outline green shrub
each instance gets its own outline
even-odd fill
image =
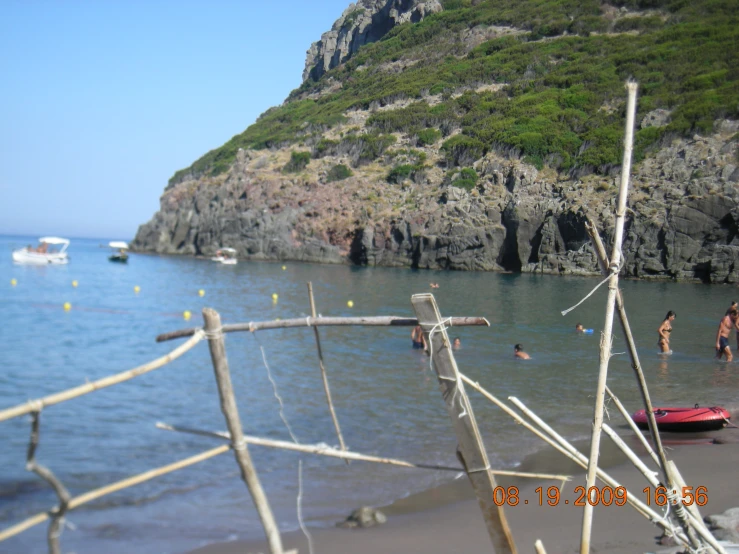
[[[448,175],[449,182],[452,186],[464,189],[470,192],[477,184],[478,180],[478,176],[476,172],[473,168],[467,167],[457,171],[451,171]]]
[[[440,139],[442,135],[441,132],[436,129],[432,128],[429,128],[418,131],[416,134],[417,138],[416,142],[417,146],[426,146],[434,144]]]
[[[283,168],[283,172],[290,173],[296,173],[301,171],[306,168],[311,158],[310,152],[301,152],[291,151],[291,157],[287,164]]]
[[[483,156],[485,151],[483,143],[479,140],[475,138],[459,134],[445,141],[441,148],[453,165],[457,166],[470,164]]]
[[[354,174],[347,166],[342,164],[339,164],[332,167],[327,174],[327,182],[331,182],[340,181],[350,177]]]

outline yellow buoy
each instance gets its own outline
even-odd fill
[[[63,306],[63,309],[66,311],[70,311],[72,307],[71,303],[67,302],[65,302]]]
[[[17,280],[14,278],[12,278],[10,282],[11,286],[16,286],[17,284]]]
[[[134,285],[134,291],[135,293],[139,293],[140,292],[140,288],[137,284],[135,287]]]
[[[354,304],[352,300],[350,300],[347,302],[347,306],[350,308],[352,308]]]
[[[78,282],[77,280],[73,280],[72,282],[72,286],[76,288],[78,286]]]
[[[185,320],[189,320],[190,319],[192,314],[191,313],[189,310],[185,310],[183,313],[183,317]]]
[[[286,270],[287,269],[285,265],[283,265],[282,268],[282,270]]]
[[[273,302],[277,302],[278,300],[278,294],[273,292],[272,297]]]
[[[199,296],[202,297],[206,294],[205,293],[204,289],[200,289],[198,292]]]

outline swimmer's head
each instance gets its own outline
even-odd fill
[[[581,323],[577,323],[576,326],[576,331],[579,332],[583,332],[583,327]]]
[[[666,317],[665,315],[665,320],[673,319],[676,317],[676,313],[673,311],[668,311]]]
[[[520,352],[523,351],[523,347],[522,344],[516,344],[514,347],[514,351],[516,352]]]

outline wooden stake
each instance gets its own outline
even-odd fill
[[[35,473],[40,477],[51,485],[60,501],[58,508],[54,511],[52,520],[47,533],[47,540],[50,554],[60,554],[61,550],[59,544],[59,530],[68,507],[71,496],[61,481],[55,476],[51,470],[37,463],[35,458],[35,454],[40,438],[40,412],[32,412],[32,426],[27,456],[26,469]]]
[[[231,381],[228,361],[226,356],[224,336],[222,332],[220,316],[214,309],[204,308],[203,313],[205,333],[208,341],[220,398],[221,406],[232,441],[231,445],[241,471],[241,475],[249,490],[263,525],[271,554],[283,554],[280,534],[266,496],[254,467],[245,441]]]
[[[412,327],[418,325],[418,319],[395,316],[363,316],[359,317],[337,317],[303,318],[232,324],[225,324],[222,329],[224,333],[249,331],[251,332],[263,330],[320,326],[371,326]],[[479,317],[453,317],[450,322],[454,326],[490,326],[489,322],[485,318]],[[200,329],[196,328],[189,328],[159,335],[156,339],[157,343],[194,335]]]
[[[313,329],[315,337],[320,369],[325,393],[331,416],[338,438],[341,450],[346,452],[346,447],[332,401],[327,374],[324,363],[319,333],[318,329],[314,324]],[[312,318],[316,319],[316,311],[312,286],[312,282],[308,282],[308,288],[310,303]],[[345,463],[349,466],[349,460],[345,458]]]
[[[613,319],[621,260],[621,251],[628,193],[636,102],[637,83],[629,81],[626,86],[628,91],[627,115],[621,180],[616,217],[615,237],[609,269],[610,273],[609,286],[604,327],[601,338],[599,374],[595,396],[595,401],[589,460],[586,481],[586,490],[590,491],[595,485],[598,464],[605,395],[605,389],[611,352]],[[592,528],[593,505],[586,501],[583,512],[580,554],[589,554]]]
[[[0,411],[0,422],[6,420],[34,412],[39,412],[45,407],[57,404],[128,380],[161,367],[181,356],[195,346],[204,336],[201,330],[196,330],[191,339],[181,345],[166,355],[144,365],[73,388],[38,399],[34,400]]]
[[[288,441],[275,440],[245,435],[244,439],[247,444],[296,451],[323,456],[391,465],[410,468],[459,472],[465,471],[460,467],[452,467],[427,464],[418,464],[396,459],[373,456],[350,451],[343,451],[322,445],[312,445],[298,444]],[[521,472],[502,470],[491,470],[492,474],[516,477],[560,481],[569,481],[573,477],[566,475]],[[161,429],[230,440],[229,433],[206,431],[193,429],[171,425],[159,422],[155,425]]]
[[[459,442],[458,452],[476,494],[495,552],[513,554],[517,552],[511,531],[508,524],[503,507],[495,505],[493,492],[497,485],[495,478],[490,471],[489,461],[466,393],[453,356],[450,342],[446,332],[446,323],[442,319],[432,294],[418,294],[412,296],[411,301],[419,322],[423,329],[432,359],[432,366],[437,375],[444,400]]]

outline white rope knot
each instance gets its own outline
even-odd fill
[[[212,330],[204,330],[204,336],[209,340],[211,340],[223,338],[224,335],[222,331],[222,327]]]
[[[29,408],[32,413],[36,413],[40,414],[44,407],[44,405],[43,400],[39,399],[35,399],[37,400],[29,400],[28,403]]]
[[[232,446],[233,450],[238,451],[245,451],[247,448],[247,444],[246,439],[242,437],[239,441],[236,441],[232,442]]]
[[[253,322],[250,321],[248,324],[249,332],[255,332],[255,328]]]
[[[309,328],[311,325],[311,321],[310,323],[311,318],[312,317],[308,316],[306,318],[306,324]]]

